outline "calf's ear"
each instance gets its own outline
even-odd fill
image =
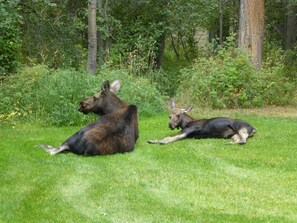
[[[114,93],[115,94],[119,91],[120,87],[121,87],[120,82],[119,80],[115,80],[111,85],[110,87],[110,91]]]
[[[189,105],[191,106],[187,106],[186,108],[182,109],[183,113],[186,113],[191,111],[193,107],[194,106]]]
[[[110,89],[110,85],[109,81],[105,81],[102,85],[101,88],[102,91],[109,91]]]
[[[171,109],[175,109],[176,107],[175,101],[173,99],[171,102]]]

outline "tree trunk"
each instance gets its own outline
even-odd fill
[[[166,35],[164,32],[160,37],[158,41],[159,45],[156,58],[155,61],[155,67],[156,69],[160,69],[162,65],[163,61],[164,54],[165,48],[165,41]]]
[[[110,36],[106,36],[105,49],[105,61],[108,61],[109,60],[110,48],[111,44],[111,40]],[[104,9],[104,15],[106,19],[108,15],[108,7],[109,1],[107,0],[105,0]],[[109,31],[111,28],[111,27],[107,27]]]
[[[100,70],[103,64],[103,51],[104,53],[103,41],[102,36],[103,38],[103,33],[99,30],[98,29],[97,35],[98,51],[98,66],[99,70]],[[102,0],[98,0],[98,11],[101,16],[103,15],[103,11]],[[98,25],[99,27],[103,24],[99,23]]]
[[[296,17],[297,10],[296,6],[293,6],[289,4],[293,1],[292,0],[288,0],[286,1],[287,9],[286,19],[285,32],[285,48],[286,50],[293,49],[295,45],[296,41],[297,31],[297,15]]]
[[[221,46],[223,43],[223,15],[222,4],[222,0],[219,0],[219,8],[220,12],[219,23],[220,24],[219,31],[219,40]]]
[[[96,73],[96,69],[97,49],[97,36],[96,17],[96,0],[89,0],[88,5],[88,71],[90,74],[94,74]]]
[[[170,34],[171,44],[175,54],[176,55],[176,59],[179,60],[180,56],[175,44],[173,35],[172,34],[171,32]]]
[[[264,0],[241,0],[240,2],[239,35],[238,44],[240,48],[242,48],[243,52],[251,55],[252,56],[251,60],[255,67],[255,68],[259,69],[261,67],[262,61],[263,38],[264,34]]]

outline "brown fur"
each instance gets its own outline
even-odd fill
[[[81,129],[65,141],[63,144],[56,148],[48,145],[38,145],[37,147],[43,148],[52,155],[66,151],[81,155],[102,155],[128,152],[133,151],[136,142],[139,136],[137,107],[133,105],[129,105],[123,102],[114,94],[116,91],[112,92],[108,81],[103,83],[101,92],[91,97],[84,100],[80,105],[80,112],[87,113],[91,112],[102,115],[102,117],[97,119],[97,121],[88,125]],[[119,86],[115,86],[118,90]]]

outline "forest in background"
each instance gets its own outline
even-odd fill
[[[297,0],[275,0],[265,1],[264,30],[261,67],[256,69],[251,62],[251,56],[245,53],[238,47],[239,29],[241,18],[240,9],[245,0],[192,0],[188,1],[174,0],[98,0],[96,8],[96,51],[96,76],[89,75],[87,66],[89,53],[88,49],[89,13],[88,2],[76,0],[14,0],[8,1],[0,0],[0,79],[1,83],[0,88],[0,120],[11,120],[15,118],[33,118],[55,124],[76,124],[82,117],[77,117],[75,108],[81,99],[99,90],[102,80],[115,78],[126,79],[121,97],[139,106],[143,114],[149,115],[159,111],[166,100],[173,97],[184,104],[191,103],[212,108],[235,108],[258,107],[269,105],[283,105],[296,104],[297,71],[296,24]]]

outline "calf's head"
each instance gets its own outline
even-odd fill
[[[125,103],[120,100],[115,94],[117,93],[120,88],[120,82],[121,81],[117,80],[110,85],[109,81],[105,81],[102,85],[101,87],[101,91],[92,96],[81,101],[79,105],[78,111],[87,114],[91,112],[99,115],[103,115],[107,114],[112,113],[120,109]]]
[[[174,101],[172,101],[171,104],[171,109],[169,119],[170,117],[169,128],[173,130],[173,129],[178,128],[176,129],[183,128],[184,124],[185,120],[186,122],[186,117],[185,113],[189,112],[192,108],[192,106],[188,106],[188,107],[182,109],[176,108],[176,105]]]

